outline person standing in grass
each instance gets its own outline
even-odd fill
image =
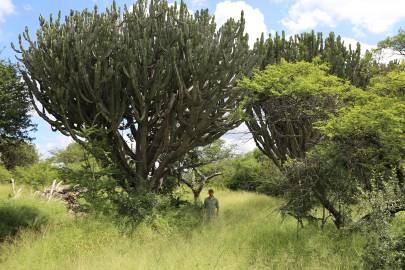
[[[214,191],[213,189],[209,189],[208,192],[208,196],[204,201],[204,207],[205,219],[209,221],[213,219],[218,216],[219,210],[219,204],[218,199],[214,197]]]

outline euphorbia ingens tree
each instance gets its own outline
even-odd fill
[[[93,153],[103,164],[116,164],[127,177],[118,184],[128,191],[157,190],[162,184],[172,165],[183,157],[190,149],[210,143],[239,124],[238,107],[239,95],[234,89],[234,83],[254,66],[248,44],[248,37],[244,32],[244,18],[237,21],[230,19],[218,29],[212,16],[205,9],[191,14],[184,3],[171,5],[164,0],[146,1],[140,0],[130,9],[124,8],[123,13],[115,5],[100,14],[98,10],[73,11],[62,20],[60,14],[56,20],[51,17],[48,21],[41,17],[35,41],[30,37],[27,28],[20,39],[20,50],[23,76],[28,85],[36,111],[55,129],[71,137]]]

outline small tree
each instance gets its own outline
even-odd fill
[[[28,140],[30,139],[29,132],[33,130],[35,127],[31,122],[29,113],[32,107],[31,108],[28,92],[26,85],[22,82],[15,66],[6,62],[0,61],[0,144],[7,143],[14,141]]]
[[[58,163],[62,163],[66,165],[77,163],[81,163],[85,161],[87,157],[87,154],[83,148],[79,144],[74,142],[74,143],[69,144],[65,149],[61,150],[57,150],[57,151],[53,153],[53,161]]]
[[[385,199],[383,207],[391,216],[405,209],[405,188],[403,165],[405,157],[405,110],[403,90],[405,81],[404,72],[395,72],[375,78],[367,91],[359,92],[354,98],[354,102],[339,111],[337,115],[331,117],[318,126],[319,131],[324,137],[321,143],[312,148],[305,157],[290,161],[286,169],[288,180],[284,186],[288,200],[284,210],[300,219],[307,218],[312,219],[312,210],[320,205],[327,209],[332,216],[337,227],[345,226],[352,221],[353,217],[350,206],[358,202],[360,190],[379,193],[385,191],[387,185],[397,187],[389,197],[380,197]],[[364,217],[370,216],[367,212]]]
[[[255,150],[235,157],[229,161],[230,166],[224,168],[227,172],[227,179],[224,179],[227,187],[233,190],[243,190],[262,193],[271,196],[278,196],[284,194],[284,190],[280,189],[280,183],[284,182],[284,174],[274,165],[273,161],[260,151],[257,147]]]
[[[23,76],[29,87],[30,94],[36,110],[41,117],[51,124],[54,129],[72,137],[105,165],[114,164],[124,173],[125,179],[117,183],[129,192],[155,191],[161,188],[171,166],[182,158],[191,149],[211,143],[239,124],[238,103],[240,96],[234,89],[235,82],[252,68],[254,61],[249,50],[248,37],[244,32],[244,17],[237,21],[230,19],[217,30],[213,17],[205,9],[191,15],[184,2],[170,6],[166,0],[149,1],[138,0],[130,11],[125,8],[123,13],[114,4],[102,14],[96,10],[73,11],[62,22],[60,14],[56,20],[51,16],[48,22],[40,16],[40,28],[35,42],[30,38],[27,28],[22,37],[29,44],[26,50],[20,37],[20,50]]]
[[[13,169],[17,166],[26,167],[35,163],[39,161],[39,156],[36,148],[33,144],[22,141],[14,141],[0,148],[0,152],[1,154],[0,159],[0,163],[4,164],[7,169]]]
[[[204,147],[199,147],[190,151],[180,163],[176,170],[178,179],[192,190],[194,196],[194,200],[198,202],[202,189],[214,178],[222,174],[215,165],[219,161],[232,157],[232,148],[225,146],[224,140],[218,140]]]
[[[37,155],[34,147],[27,143],[30,139],[29,132],[35,130],[35,125],[32,124],[29,113],[31,109],[28,92],[25,84],[22,82],[15,66],[6,62],[0,61],[0,160],[6,168],[11,169],[18,165],[26,165],[37,160]]]
[[[390,49],[394,51],[397,54],[401,56],[405,56],[405,32],[403,29],[399,29],[398,34],[394,36],[390,37],[388,37],[378,43],[377,51],[380,51],[384,49]]]
[[[344,102],[344,97],[348,98],[354,87],[333,75],[328,75],[325,66],[305,62],[291,63],[283,61],[277,65],[269,65],[264,71],[256,71],[252,79],[246,78],[240,82],[239,86],[247,91],[249,98],[246,102],[246,123],[259,149],[266,155],[273,160],[281,171],[284,164],[289,158],[304,158],[307,151],[321,140],[322,134],[314,127],[315,123],[326,119],[332,114],[336,113],[338,109]]]

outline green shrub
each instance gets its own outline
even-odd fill
[[[60,150],[55,153],[54,152],[54,157],[53,157],[56,162],[63,163],[65,166],[69,164],[77,163],[81,163],[85,161],[86,159],[90,157],[90,155],[86,153],[86,151],[77,143],[76,142],[69,144],[64,150]]]
[[[10,236],[14,236],[20,229],[24,228],[28,228],[37,230],[43,225],[47,222],[47,218],[37,209],[33,207],[29,206],[19,206],[8,204],[8,205],[0,207],[0,241],[3,241],[6,237]]]
[[[10,171],[9,171],[4,167],[0,165],[0,183],[9,182],[12,177],[12,175]]]
[[[103,214],[107,215],[114,214],[117,210],[116,202],[120,200],[120,195],[124,190],[117,188],[115,178],[119,176],[119,172],[111,168],[107,168],[103,169],[98,167],[89,167],[88,165],[77,163],[72,163],[58,169],[59,178],[66,183],[73,185],[77,185],[86,190],[87,191],[80,194],[78,202],[83,210],[93,212],[96,214]]]
[[[56,169],[51,166],[48,162],[41,162],[32,165],[28,167],[16,167],[14,171],[14,175],[17,182],[31,185],[35,188],[41,188],[52,183],[53,180],[58,179],[58,173]]]
[[[14,142],[4,145],[0,145],[0,162],[9,170],[11,170],[17,166],[26,167],[36,163],[39,161],[39,156],[35,145],[29,143],[23,142]]]
[[[58,201],[50,201],[50,202],[36,198],[20,198],[16,200],[10,199],[0,200],[0,242],[8,238],[16,235],[20,231],[24,229],[39,230],[45,225],[49,223],[58,224],[56,223],[61,223],[65,220],[66,210],[65,205]]]
[[[395,236],[391,234],[385,229],[379,230],[369,231],[367,237],[367,242],[364,248],[362,256],[364,263],[365,269],[376,270],[398,270],[405,269],[405,231],[402,232],[403,235]]]
[[[367,241],[363,251],[362,257],[364,262],[365,269],[376,270],[398,270],[405,269],[405,229],[403,221],[396,219],[400,226],[395,227],[395,214],[390,209],[398,207],[402,208],[404,195],[397,195],[399,189],[397,185],[389,184],[385,184],[383,191],[367,192],[363,193],[361,199],[361,207],[366,208],[371,211],[367,219],[363,222],[365,226],[362,228],[366,236]]]
[[[232,171],[227,173],[227,179],[225,179],[226,187],[227,187],[233,190],[239,190],[254,191],[269,195],[281,195],[282,191],[280,188],[280,184],[284,179],[283,175],[270,159],[257,150],[237,157],[232,160],[228,169]]]
[[[400,268],[401,269],[405,269],[405,229],[402,233],[402,235],[395,238],[394,241],[393,249],[394,251],[394,259],[396,262],[396,263]]]

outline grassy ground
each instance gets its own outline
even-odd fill
[[[3,216],[13,210],[18,211],[24,206],[28,206],[35,210],[25,229],[21,229],[12,239],[0,244],[0,269],[131,269],[175,270],[189,269],[361,269],[360,254],[363,241],[360,235],[344,236],[331,226],[321,230],[308,226],[297,231],[297,223],[291,218],[282,218],[277,210],[280,200],[252,193],[221,191],[217,193],[221,206],[220,218],[208,225],[200,225],[185,231],[173,233],[155,232],[147,226],[140,226],[132,235],[124,234],[110,221],[92,217],[74,218],[64,212],[63,207],[59,202],[45,202],[27,197],[12,201],[5,199],[4,194],[0,195],[0,225],[3,208]],[[0,193],[6,192],[7,188],[0,186]]]

